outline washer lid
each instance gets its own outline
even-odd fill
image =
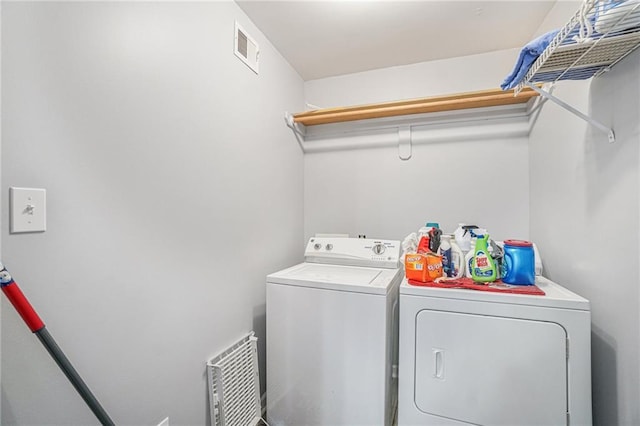
[[[590,304],[588,300],[574,293],[558,284],[540,276],[536,276],[536,285],[545,292],[545,296],[528,295],[508,293],[502,293],[472,290],[414,286],[407,283],[406,278],[402,283],[400,287],[400,295],[408,295],[464,300],[485,301],[487,302],[560,308],[583,310],[590,311]]]
[[[386,294],[391,286],[395,277],[399,275],[400,269],[390,269],[310,263],[305,262],[287,269],[268,275],[267,283],[281,284],[352,292],[376,294]]]

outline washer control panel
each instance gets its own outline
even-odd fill
[[[312,237],[308,243],[305,252],[305,261],[309,262],[338,264],[343,265],[397,268],[400,256],[400,242],[393,240],[384,240],[361,238],[331,237]]]

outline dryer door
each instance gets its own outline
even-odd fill
[[[469,423],[487,425],[559,425],[567,423],[567,387],[566,332],[559,324],[547,322],[428,310],[418,312],[416,320],[415,402],[421,412]]]

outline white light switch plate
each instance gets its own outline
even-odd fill
[[[42,232],[46,230],[46,189],[25,188],[10,187],[10,233],[37,232]]]

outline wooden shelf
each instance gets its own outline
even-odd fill
[[[316,110],[300,113],[293,115],[293,122],[308,126],[359,120],[397,116],[448,111],[525,103],[533,97],[538,96],[537,92],[530,88],[526,88],[515,97],[514,90],[504,91],[500,89],[496,89],[417,99],[374,104]]]

